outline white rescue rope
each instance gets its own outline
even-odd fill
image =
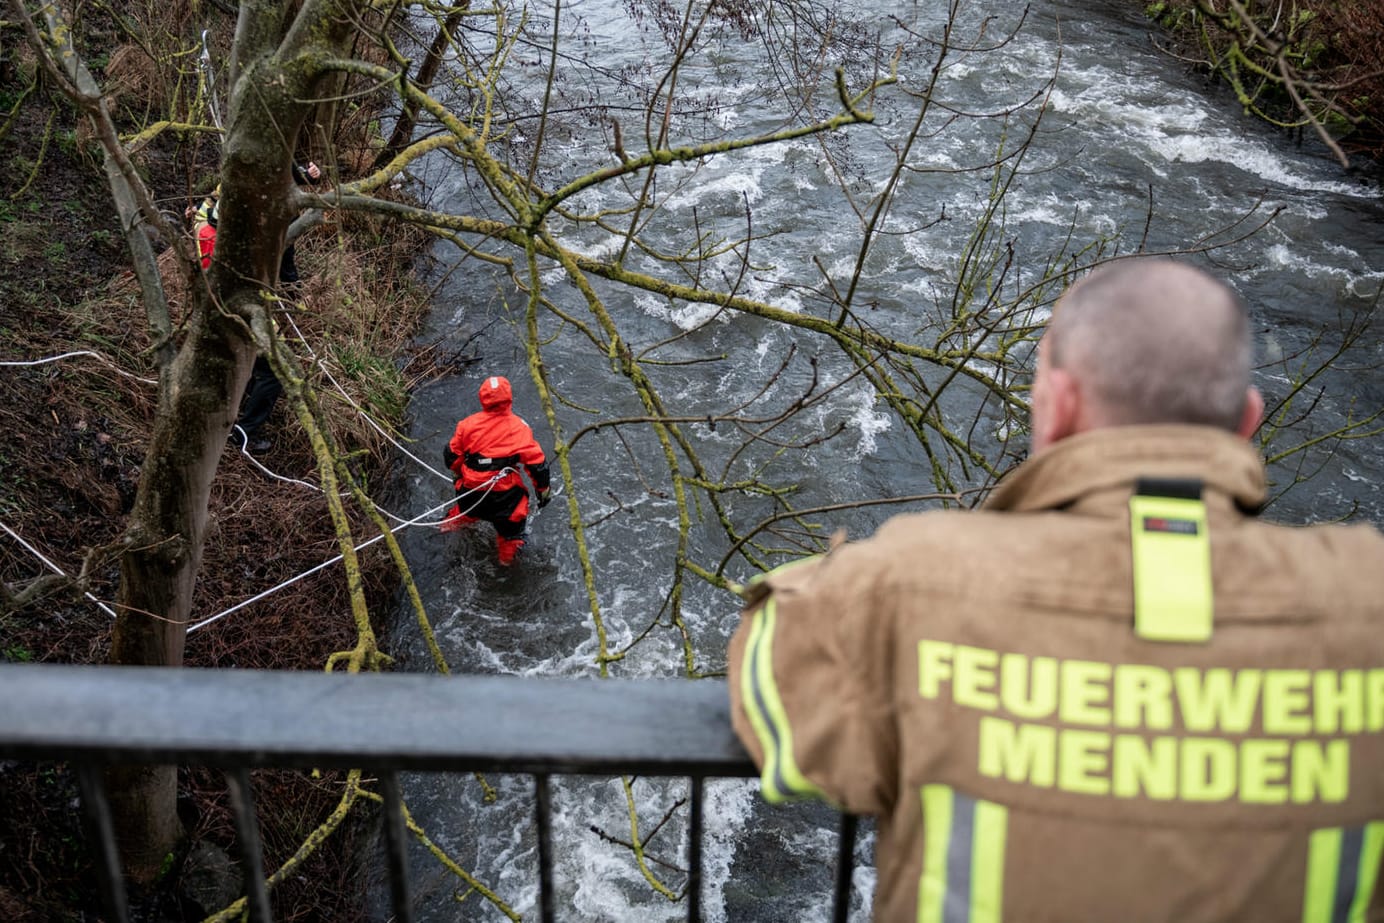
[[[6,533],[56,574],[70,580],[70,576],[33,546],[7,526],[4,522],[0,522],[0,526]],[[118,616],[115,611],[89,592],[84,592],[84,596],[109,615],[112,620]]]
[[[110,359],[94,351],[83,350],[70,352],[35,360],[0,360],[0,366],[13,367],[32,367],[50,363],[65,359],[82,356],[89,356],[97,359],[108,366],[118,374],[144,384],[158,385],[158,381],[141,377],[122,369]]]
[[[188,635],[260,600],[265,598],[307,577],[343,560],[345,554],[339,554],[273,587],[267,589],[215,615],[189,626]],[[429,510],[413,520],[405,521],[390,529],[391,534],[407,527],[423,523],[424,518],[444,509],[454,501],[450,500]],[[355,546],[355,550],[359,551],[383,539],[386,533],[381,533]]]
[[[319,358],[296,323],[291,314],[285,313],[284,315],[300,341],[308,352],[317,367],[340,394],[374,430],[399,451],[417,463],[426,470],[451,483],[455,480],[451,474],[442,472],[412,453],[394,438],[382,427],[371,418],[365,411],[337,381],[323,362]]]
[[[232,426],[233,431],[239,434],[240,440],[239,452],[253,465],[266,475],[275,480],[304,487],[319,493],[323,492],[319,486],[303,480],[292,478],[278,474],[264,465],[248,451],[249,438],[248,433],[237,423]]]
[[[201,34],[201,51],[200,58],[204,73],[205,88],[208,101],[208,107],[218,131],[224,134],[224,128],[220,114],[215,91],[215,71],[213,67],[208,44],[209,30],[204,30]]]

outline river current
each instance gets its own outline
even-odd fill
[[[1154,46],[1139,4],[1037,2],[1027,12],[987,0],[958,9],[957,43],[999,44],[997,49],[950,54],[936,93],[956,116],[934,115],[913,148],[866,262],[853,303],[875,328],[904,339],[933,337],[998,174],[982,166],[1013,146],[1042,107],[1043,120],[1004,201],[999,247],[1009,249],[1015,290],[1040,276],[1048,253],[1103,238],[1108,252],[1218,248],[1188,258],[1227,278],[1252,307],[1260,365],[1256,380],[1274,409],[1307,373],[1313,377],[1275,419],[1272,518],[1296,523],[1353,517],[1384,524],[1384,442],[1368,424],[1300,451],[1291,450],[1384,409],[1379,333],[1351,334],[1377,315],[1384,281],[1384,203],[1377,182],[1345,173],[1314,143],[1301,146],[1241,114],[1233,99]],[[442,535],[428,528],[401,538],[444,653],[455,672],[593,677],[600,646],[565,505],[569,491],[579,496],[608,650],[630,649],[612,676],[685,676],[682,633],[663,623],[679,524],[660,447],[648,429],[610,427],[584,436],[571,455],[573,484],[531,523],[524,562],[511,572],[495,567],[489,530]],[[743,451],[732,427],[686,426],[710,465],[799,485],[798,507],[927,493],[939,486],[909,429],[828,341],[757,318],[601,283],[598,288],[634,352],[662,362],[648,367],[673,414],[697,417],[753,400],[756,413],[779,412],[817,380],[817,392],[838,385],[765,442]],[[885,187],[918,106],[903,90],[924,84],[936,59],[934,44],[948,13],[942,4],[895,2],[838,6],[899,55],[900,83],[875,97],[876,122],[838,132],[824,149],[810,137],[666,169],[649,235],[672,241],[692,229],[735,237],[753,215],[749,269],[732,253],[708,262],[717,283],[791,312],[823,313],[822,279],[849,280],[864,231],[841,186],[863,203]],[[752,782],[709,782],[703,906],[708,920],[826,920],[834,849],[834,815],[820,808],[767,809]],[[439,246],[435,310],[421,341],[476,357],[467,372],[419,388],[411,404],[414,451],[437,468],[455,421],[476,409],[475,390],[484,375],[506,374],[514,384],[516,408],[550,450],[554,437],[534,388],[523,345],[525,298],[502,272]],[[629,851],[592,830],[627,839],[630,827],[620,780],[562,780],[554,794],[559,919],[636,921],[680,919],[686,910],[650,889]],[[500,797],[489,805],[471,777],[419,776],[405,780],[409,809],[442,848],[525,917],[536,914],[536,847],[527,777],[490,777]],[[673,121],[672,141],[688,142],[708,124],[738,138],[782,125],[783,99],[773,92],[786,68],[754,38],[726,32],[684,67],[681,89],[703,112]],[[667,56],[655,29],[642,29],[620,0],[564,2],[561,17],[581,37],[563,79],[571,97],[585,92],[617,114],[639,107],[627,75]],[[645,412],[624,379],[570,326],[545,315],[539,329],[562,432]],[[738,618],[733,595],[689,578],[680,605],[699,674],[723,670],[725,643]],[[961,386],[945,397],[942,412],[998,468],[1013,463],[1023,438],[991,397]],[[608,134],[554,122],[540,152],[539,179],[548,189],[612,162]],[[419,848],[411,856],[421,920],[504,919]],[[421,176],[436,207],[471,213],[487,207],[476,179],[437,158]],[[399,504],[416,515],[448,499],[446,478],[405,460]],[[688,557],[714,569],[729,546],[707,506],[689,531]],[[864,507],[813,517],[824,535],[840,527],[862,538],[899,507]],[[657,823],[683,794],[679,784],[634,783],[642,830]],[[433,670],[410,612],[401,607],[392,644],[408,670]],[[868,828],[854,880],[853,919],[866,919],[874,882]],[[683,863],[682,819],[678,811],[648,851],[673,867]],[[618,246],[606,232],[572,223],[563,243],[595,256]],[[582,312],[582,300],[552,265],[544,265],[545,294],[563,311]],[[764,497],[728,497],[726,513],[744,529],[774,509]],[[624,187],[584,192],[576,204],[588,211],[621,206]],[[952,459],[943,468],[958,489],[986,483],[977,466]],[[725,575],[740,582],[754,571],[742,558],[731,558]],[[677,891],[683,875],[655,862],[650,869]],[[534,34],[544,34],[552,7],[534,8]],[[626,129],[625,147],[637,153],[643,132]],[[1014,112],[1008,122],[965,114]],[[1329,369],[1314,371],[1349,340]],[[542,95],[540,68],[529,91]]]

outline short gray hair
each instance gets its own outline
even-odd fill
[[[1044,348],[1053,367],[1068,370],[1104,415],[1108,424],[1165,423],[1205,424],[1236,431],[1243,414],[1251,376],[1252,346],[1247,307],[1228,285],[1196,268],[1167,259],[1139,258],[1101,266],[1068,290],[1059,301],[1052,317]]]

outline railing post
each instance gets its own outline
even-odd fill
[[[551,833],[551,810],[549,776],[545,773],[539,773],[534,775],[536,791],[536,819],[538,827],[538,849],[540,872],[540,910],[541,920],[545,923],[552,923],[555,918],[555,908],[553,892],[553,863]]]
[[[90,763],[79,764],[77,771],[88,835],[97,848],[96,870],[103,903],[107,914],[114,923],[127,923],[129,915],[125,890],[114,833],[109,803],[106,797],[100,767]]]
[[[251,923],[270,923],[271,918],[258,824],[254,810],[249,771],[243,767],[227,771],[226,776],[241,855],[242,868],[245,879],[247,906]]]
[[[698,776],[692,776],[691,781],[689,821],[689,875],[686,892],[688,903],[687,920],[691,923],[697,923],[701,920],[700,897],[702,878],[702,860],[703,812],[702,797],[704,780]]]
[[[390,771],[381,771],[379,777],[383,800],[387,860],[393,905],[394,919],[398,923],[408,923],[412,922],[405,833],[404,807],[397,773]]]
[[[854,847],[857,836],[858,819],[854,814],[842,813],[841,818],[837,865],[834,888],[833,909],[833,920],[837,923],[846,923],[848,918],[854,861]]]

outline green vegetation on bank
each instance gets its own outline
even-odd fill
[[[1360,157],[1384,163],[1384,4],[1373,0],[1158,0],[1146,6],[1146,13],[1172,34],[1174,52],[1227,82],[1246,111],[1282,128],[1315,134],[1345,166]]]

